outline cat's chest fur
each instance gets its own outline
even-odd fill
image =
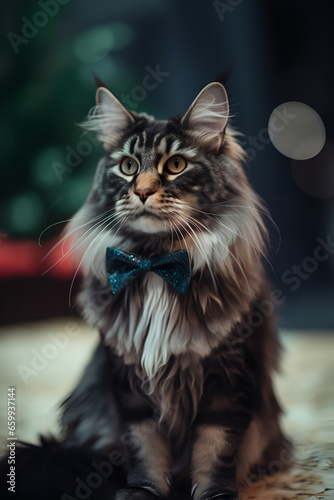
[[[202,359],[208,356],[226,337],[237,322],[241,320],[242,315],[249,306],[249,296],[241,293],[232,294],[225,283],[217,277],[217,290],[210,279],[205,280],[205,275],[193,276],[186,296],[173,289],[159,276],[152,272],[147,273],[113,297],[107,284],[95,279],[85,288],[80,298],[86,320],[100,330],[104,337],[106,344],[111,346],[119,356],[123,357],[126,364],[138,366],[142,369],[145,377],[152,379],[162,367],[166,366],[171,357],[182,357],[190,355]],[[101,299],[105,295],[106,299]]]
[[[150,271],[140,280],[123,291],[121,296],[110,310],[110,320],[105,333],[106,343],[111,345],[119,355],[124,357],[125,363],[139,365],[150,379],[163,367],[167,364],[171,356],[183,356],[190,353],[198,357],[208,355],[219,340],[212,335],[207,335],[205,323],[200,315],[204,313],[191,307],[191,295],[186,297],[175,291],[160,277]]]

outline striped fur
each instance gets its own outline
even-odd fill
[[[268,292],[263,269],[267,235],[263,217],[268,215],[249,184],[242,166],[244,153],[237,141],[237,133],[227,125],[228,103],[225,89],[219,84],[211,84],[205,88],[183,116],[161,121],[128,111],[104,87],[98,90],[97,105],[85,125],[87,129],[96,131],[107,152],[99,164],[91,192],[83,206],[67,227],[67,237],[72,242],[71,252],[84,272],[85,284],[79,298],[85,320],[100,330],[104,347],[98,350],[86,376],[66,403],[63,421],[68,443],[91,444],[100,452],[115,445],[115,435],[129,432],[136,437],[137,447],[127,450],[130,455],[129,484],[152,488],[149,493],[137,493],[134,497],[126,490],[118,494],[117,498],[147,498],[153,491],[164,497],[170,488],[165,476],[192,478],[194,500],[203,500],[225,492],[237,499],[237,487],[257,463],[263,465],[263,454],[269,457],[268,444],[275,441],[275,452],[279,450],[281,434],[278,423],[280,409],[272,390],[271,371],[277,367],[279,348],[274,323],[266,318],[247,338],[236,333],[256,302],[265,298]],[[151,257],[181,249],[188,251],[192,267],[192,277],[188,293],[184,296],[173,290],[158,276],[148,273],[114,297],[109,290],[105,269],[105,252],[107,245]],[[187,160],[187,169],[175,175],[167,171],[167,160],[176,154]],[[129,156],[140,165],[135,175],[130,176],[120,171],[120,163]],[[154,432],[143,436],[140,423],[143,416],[154,424]],[[96,397],[105,398],[111,394],[104,412],[96,410]],[[139,189],[148,189],[150,193],[144,204],[138,196]],[[262,439],[254,450],[254,438],[263,428]],[[154,451],[164,455],[153,460],[150,456]],[[109,426],[105,415],[113,415]],[[109,373],[107,380],[103,379],[104,372]]]

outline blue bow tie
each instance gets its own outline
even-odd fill
[[[127,286],[148,271],[154,272],[163,278],[170,286],[184,294],[186,293],[190,282],[190,266],[188,254],[185,250],[176,251],[159,257],[146,258],[127,252],[108,247],[106,253],[106,265],[108,277],[113,295]]]

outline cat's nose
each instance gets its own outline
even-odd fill
[[[146,189],[137,189],[135,192],[136,195],[140,197],[140,200],[144,203],[150,195],[151,195],[155,192],[153,189],[149,188],[144,188]]]

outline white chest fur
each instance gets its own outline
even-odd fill
[[[126,363],[138,364],[139,359],[142,368],[149,378],[153,377],[160,368],[164,366],[172,355],[180,355],[192,352],[203,357],[209,354],[212,348],[212,342],[208,338],[208,334],[197,326],[196,311],[190,309],[187,299],[183,297],[177,292],[171,289],[167,283],[160,277],[150,271],[144,278],[140,286],[129,286],[124,292],[122,307],[117,311],[113,311],[115,316],[106,333],[106,340],[115,348],[117,353],[123,356]]]

